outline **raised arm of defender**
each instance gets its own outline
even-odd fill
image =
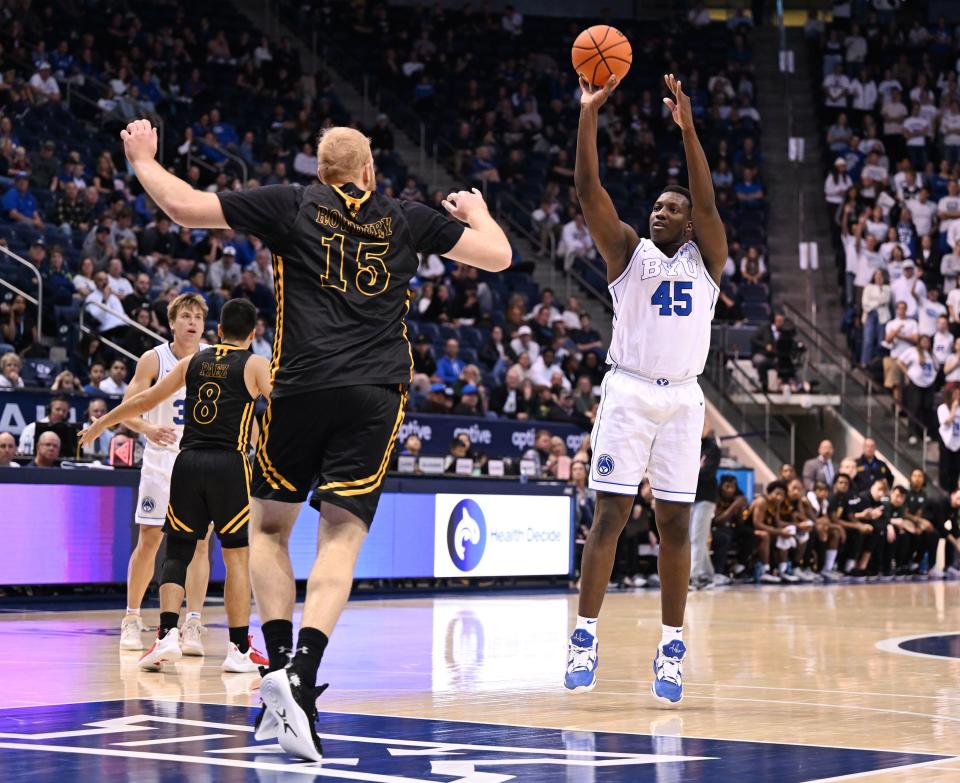
[[[674,120],[681,129],[688,172],[689,187],[693,202],[692,218],[694,231],[701,254],[714,280],[719,283],[727,256],[726,232],[716,206],[711,173],[704,151],[696,133],[689,96],[683,93],[681,82],[671,74],[666,74],[663,81],[675,98],[663,98],[664,102],[671,111]]]
[[[592,89],[583,78],[579,79],[582,92],[575,169],[575,184],[580,206],[591,235],[607,266],[607,281],[611,282],[622,274],[639,241],[636,231],[620,219],[611,198],[600,183],[597,143],[598,112],[618,83],[616,76],[612,76],[602,89]]]

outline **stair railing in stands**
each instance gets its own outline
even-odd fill
[[[43,333],[42,329],[43,307],[43,295],[42,278],[37,268],[30,262],[11,251],[6,247],[0,245],[0,252],[26,268],[37,281],[37,293],[36,298],[7,281],[0,278],[0,284],[17,294],[23,296],[29,303],[37,306],[37,332],[41,340]]]
[[[807,367],[812,379],[818,382],[820,391],[836,395],[840,398],[839,412],[848,422],[865,436],[874,438],[883,452],[901,472],[907,475],[917,467],[927,469],[927,447],[931,439],[931,433],[926,426],[892,398],[885,389],[851,361],[848,349],[820,329],[804,314],[787,302],[781,306],[787,318],[796,325],[798,337],[805,343],[807,350]],[[909,443],[913,431],[921,434],[914,444]]]
[[[97,332],[101,341],[128,358],[135,361],[140,358],[116,343],[85,324],[85,317],[89,308],[99,309],[122,321],[128,326],[136,329],[154,339],[159,343],[167,342],[165,338],[152,330],[145,327],[130,318],[123,312],[114,310],[99,302],[90,302],[83,305],[80,311],[79,324],[80,331],[86,334]]]

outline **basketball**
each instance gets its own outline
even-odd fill
[[[632,61],[632,50],[629,40],[616,28],[606,25],[595,25],[581,32],[574,41],[571,54],[574,70],[592,86],[601,87],[606,84],[612,74],[622,81],[629,71]]]

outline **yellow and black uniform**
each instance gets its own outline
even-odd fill
[[[184,414],[184,431],[178,455],[172,471],[170,497],[164,529],[167,535],[203,539],[211,520],[224,548],[239,547],[248,545],[249,499],[251,469],[246,455],[254,412],[254,400],[250,395],[244,379],[244,368],[251,354],[228,343],[201,350],[194,355],[187,366]]]
[[[418,253],[448,253],[464,231],[462,224],[421,204],[363,191],[351,183],[338,187],[318,184],[308,186],[267,186],[248,191],[218,193],[226,222],[234,229],[258,235],[273,252],[277,316],[272,363],[274,385],[255,464],[253,495],[259,498],[295,503],[304,501],[314,483],[319,483],[311,501],[317,509],[324,499],[350,511],[369,524],[373,519],[390,456],[402,420],[406,389],[411,380],[412,355],[404,321],[409,305],[408,283],[418,269]]]

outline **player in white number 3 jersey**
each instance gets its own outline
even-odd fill
[[[121,625],[121,650],[144,650],[140,634],[144,629],[140,614],[141,602],[154,574],[157,551],[162,540],[169,496],[172,469],[178,453],[183,427],[184,388],[179,393],[138,419],[123,422],[129,427],[146,435],[148,442],[144,451],[135,520],[138,526],[138,540],[128,565],[127,610]],[[146,351],[138,362],[135,374],[125,394],[125,400],[159,382],[182,358],[195,354],[200,347],[207,310],[206,302],[199,295],[189,293],[178,296],[168,306],[168,317],[173,340]],[[182,631],[186,654],[203,655],[200,633],[200,612],[205,598],[209,574],[207,540],[199,542],[188,571],[186,589],[188,615]]]
[[[650,218],[650,239],[640,239],[634,229],[622,222],[598,177],[597,122],[599,110],[617,84],[615,76],[601,89],[591,89],[583,80],[575,175],[576,189],[588,228],[604,260],[615,312],[612,342],[606,358],[611,367],[603,381],[601,399],[592,435],[590,487],[598,491],[597,511],[584,549],[577,625],[570,640],[565,687],[571,691],[591,691],[596,684],[598,659],[597,620],[615,557],[617,541],[627,521],[644,474],[650,478],[660,542],[658,565],[661,585],[662,637],[653,662],[652,696],[668,707],[682,700],[683,622],[690,569],[689,517],[697,485],[705,401],[696,379],[705,366],[720,276],[727,257],[725,230],[716,208],[709,166],[695,131],[689,98],[673,75],[663,77],[673,97],[664,99],[682,133],[691,192],[682,187],[668,186],[656,200]]]

